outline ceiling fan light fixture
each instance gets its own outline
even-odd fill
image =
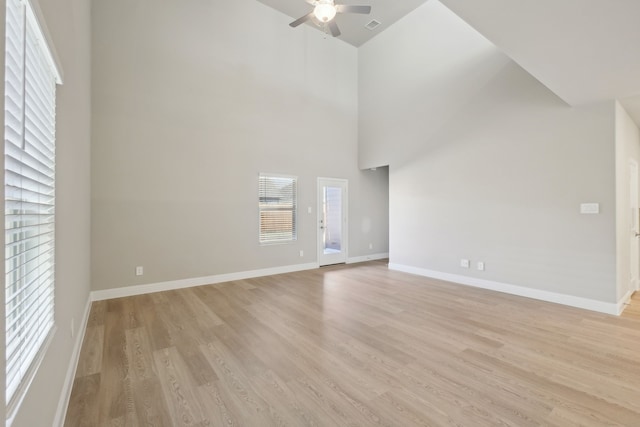
[[[326,3],[320,3],[316,5],[313,12],[316,18],[320,21],[324,23],[331,21],[336,15],[337,11],[335,5],[330,2]]]

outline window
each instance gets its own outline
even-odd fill
[[[260,243],[280,243],[293,241],[297,239],[297,178],[292,176],[265,174],[259,174],[259,239]]]
[[[5,240],[6,392],[6,403],[11,413],[34,372],[53,330],[54,322],[54,244],[55,92],[59,77],[33,12],[27,2],[19,0],[6,0],[5,78]]]

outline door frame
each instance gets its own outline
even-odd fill
[[[334,264],[347,263],[348,258],[349,238],[349,224],[348,220],[349,204],[348,179],[325,177],[317,177],[316,210],[317,214],[316,225],[316,237],[317,261],[319,266],[330,265]],[[342,249],[341,253],[344,254],[344,259],[337,262],[331,262],[327,263],[323,261],[324,249],[322,243],[321,231],[320,226],[320,222],[323,218],[323,213],[321,199],[323,187],[335,183],[344,187],[343,201],[342,206],[342,230],[341,243]]]
[[[633,292],[640,289],[640,244],[638,234],[640,231],[640,212],[639,207],[640,203],[640,172],[638,168],[638,162],[631,158],[629,160],[629,182],[630,190],[629,192],[631,213],[630,220],[630,244],[635,247],[632,251],[630,248],[629,266],[630,270],[630,281],[628,291]]]

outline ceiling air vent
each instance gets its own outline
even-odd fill
[[[381,23],[378,21],[374,19],[375,20],[372,20],[364,26],[369,30],[373,30],[378,27]]]

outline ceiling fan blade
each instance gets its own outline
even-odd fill
[[[330,30],[333,37],[336,37],[340,35],[341,33],[336,23],[335,24],[335,20],[333,20],[328,22],[328,26]]]
[[[340,4],[342,5],[336,5],[337,12],[342,13],[370,14],[371,10],[371,6],[367,6],[361,5],[363,6],[353,5],[344,5]]]
[[[298,26],[312,18],[314,16],[313,12],[308,13],[310,14],[305,15],[298,19],[290,23],[289,25],[294,28]]]

